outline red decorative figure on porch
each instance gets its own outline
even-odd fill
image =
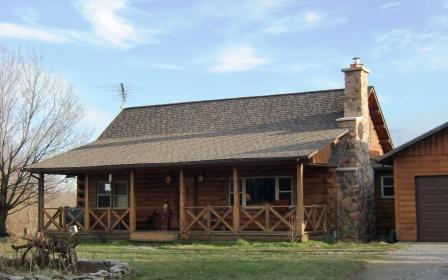
[[[168,230],[170,215],[169,204],[167,199],[164,199],[162,203],[161,213],[160,216],[160,220],[161,230]]]

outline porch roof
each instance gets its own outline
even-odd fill
[[[139,107],[124,109],[108,127],[96,141],[46,160],[28,167],[33,172],[43,172],[72,171],[99,168],[190,164],[223,161],[294,159],[310,157],[348,131],[338,127],[336,119],[343,115],[344,89],[334,90],[242,98]]]

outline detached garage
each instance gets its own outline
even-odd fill
[[[395,220],[397,239],[401,241],[411,241],[434,242],[448,241],[448,122],[383,155],[379,162],[384,164],[393,165],[394,171],[395,195]]]

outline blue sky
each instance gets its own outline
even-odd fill
[[[360,56],[364,64],[371,70],[370,83],[375,86],[396,146],[448,119],[448,93],[445,88],[448,72],[448,0],[356,1],[228,0],[76,0],[72,1],[38,0],[11,0],[2,2],[0,13],[0,46],[13,49],[19,47],[36,51],[44,57],[46,65],[72,82],[86,109],[84,122],[96,127],[97,133],[103,129],[119,111],[120,104],[112,94],[100,86],[123,82],[130,87],[130,106],[313,90],[343,87],[343,75],[339,69],[348,66],[353,56]]]

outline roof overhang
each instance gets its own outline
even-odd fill
[[[374,128],[378,135],[379,141],[384,153],[387,153],[393,150],[394,147],[387,124],[385,120],[384,115],[382,110],[374,87],[370,85],[369,90],[369,100],[368,100],[370,116],[374,125]]]
[[[377,160],[381,163],[393,165],[393,159],[395,155],[413,145],[418,142],[439,132],[443,130],[448,128],[448,122],[445,122],[445,123],[439,126],[438,126],[431,130],[405,143],[391,151],[385,154]]]
[[[122,170],[137,169],[163,167],[167,168],[192,167],[208,165],[221,165],[244,164],[252,164],[274,162],[272,163],[285,162],[295,162],[306,161],[310,159],[309,155],[308,156],[292,157],[270,158],[259,158],[255,159],[251,158],[239,159],[222,159],[202,161],[167,163],[153,163],[133,164],[115,165],[93,166],[75,167],[53,168],[25,168],[24,170],[34,173],[55,174],[67,175],[70,174],[76,174],[94,171],[111,170]]]

